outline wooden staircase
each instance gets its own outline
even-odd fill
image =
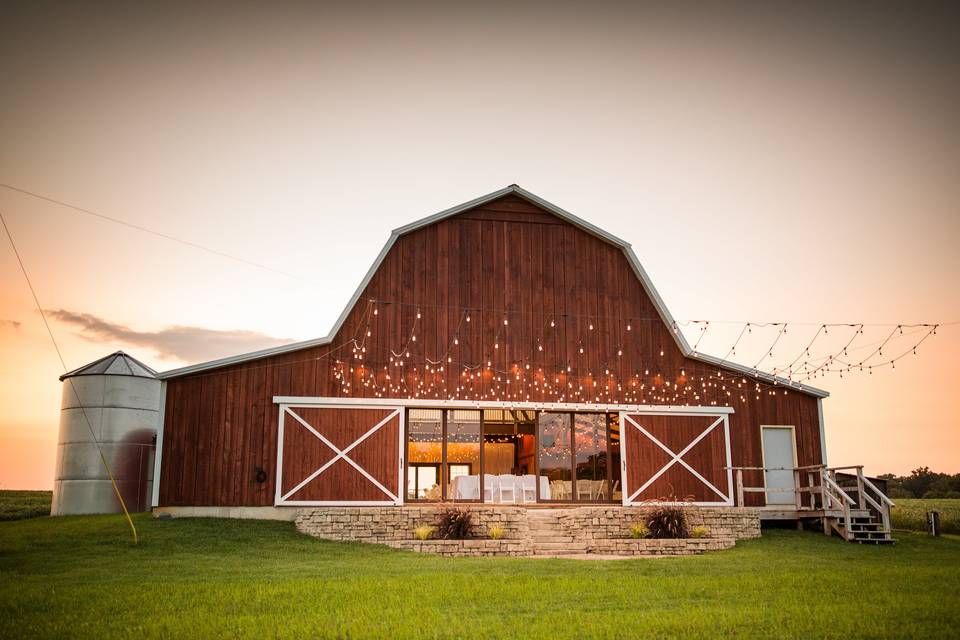
[[[892,544],[896,542],[891,536],[890,532],[885,530],[882,522],[868,512],[863,515],[856,515],[851,511],[851,522],[848,530],[842,518],[827,516],[827,523],[831,531],[836,533],[848,541],[863,544]]]
[[[894,504],[863,472],[863,466],[837,467],[827,468],[821,464],[802,467],[730,467],[736,474],[737,505],[746,506],[745,494],[751,492],[762,493],[769,505],[771,494],[790,493],[794,504],[782,504],[782,500],[776,501],[775,506],[761,509],[761,520],[796,520],[801,529],[804,521],[819,521],[826,536],[837,534],[846,541],[864,544],[891,544],[896,542],[891,535],[890,509]],[[791,471],[794,477],[793,486],[788,488],[769,488],[765,486],[744,486],[744,472],[763,472],[767,471]],[[844,486],[839,485],[837,471],[846,478]]]
[[[889,508],[895,504],[888,498],[867,478],[863,475],[862,466],[853,467],[821,469],[821,497],[823,512],[823,532],[828,535],[836,533],[849,542],[864,544],[892,544],[896,542],[892,537]],[[855,485],[842,487],[837,483],[836,471],[847,469],[855,470]],[[855,500],[852,495],[858,496]]]

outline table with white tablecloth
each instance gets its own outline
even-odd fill
[[[450,497],[454,500],[480,500],[480,475],[461,475],[452,479]],[[524,478],[535,478],[531,473],[524,476],[512,476],[516,503],[525,502],[523,489]],[[489,476],[485,482],[487,490],[493,489],[491,493],[493,502],[499,502],[501,477],[495,476]],[[551,492],[549,482],[546,476],[539,476],[540,498],[545,501],[551,499]],[[491,477],[493,481],[493,486],[489,486]],[[534,500],[525,500],[529,503]],[[528,486],[531,480],[527,480]]]

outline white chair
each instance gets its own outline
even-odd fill
[[[498,494],[500,503],[516,503],[517,499],[516,480],[515,476],[508,474],[498,476],[499,491]]]
[[[593,481],[587,480],[578,480],[576,484],[577,500],[591,500],[594,498],[593,487]]]
[[[529,474],[522,476],[521,480],[522,484],[522,502],[526,503],[529,502],[536,502],[536,476]]]
[[[601,480],[599,482],[598,489],[596,495],[596,499],[599,500],[603,499],[607,499],[607,481]]]
[[[552,499],[561,500],[569,500],[571,497],[571,481],[555,480],[550,483],[552,495]]]
[[[484,474],[483,479],[484,484],[483,493],[484,502],[490,503],[494,502],[494,498],[497,494],[499,490],[499,482],[496,476],[489,474]]]
[[[544,476],[540,476],[540,495],[541,499],[546,500],[552,500],[552,495],[551,484],[549,483],[548,478]]]

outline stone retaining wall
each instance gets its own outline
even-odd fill
[[[383,543],[390,547],[418,552],[429,553],[450,557],[479,556],[525,556],[530,554],[529,544],[523,540],[485,539],[449,540],[429,539],[424,541],[416,540],[393,540]]]
[[[635,556],[666,555],[674,556],[699,554],[709,551],[714,551],[728,549],[735,546],[736,540],[732,538],[690,538],[686,539],[618,539],[596,540],[591,546],[591,553],[601,555]]]
[[[297,529],[306,534],[323,539],[387,544],[394,541],[415,541],[413,530],[420,525],[436,525],[442,513],[452,507],[430,506],[376,507],[319,507],[299,510],[295,519]],[[485,507],[469,508],[472,516],[471,537],[477,539],[489,539],[488,530],[497,524],[504,529],[502,540],[523,540],[527,538],[528,526],[524,508],[506,506],[493,508]]]
[[[435,525],[441,515],[451,505],[418,505],[398,507],[319,507],[299,510],[295,519],[297,529],[306,534],[323,539],[383,544],[396,548],[448,556],[531,555],[535,550],[529,534],[528,508],[512,506],[476,505],[462,506],[472,513],[471,540],[416,540],[412,531],[420,525]],[[644,520],[645,507],[587,506],[553,509],[560,524],[559,534],[573,537],[586,553],[609,555],[688,555],[732,547],[738,539],[760,537],[760,519],[756,509],[724,507],[685,507],[690,528],[701,525],[708,528],[707,537],[697,539],[669,540],[634,539],[630,538],[630,525]],[[487,531],[496,524],[504,529],[500,540],[489,539]]]
[[[632,524],[643,521],[650,507],[589,506],[566,509],[558,512],[562,528],[565,533],[585,542],[589,546],[603,540],[612,540],[630,538],[630,528]],[[684,507],[689,528],[704,526],[708,529],[707,538],[749,539],[761,536],[759,515],[756,509],[728,507]]]

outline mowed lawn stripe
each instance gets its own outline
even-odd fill
[[[314,540],[296,532],[291,523],[205,519],[158,520],[137,515],[143,542],[134,548],[120,518],[111,516],[34,519],[0,524],[0,637],[328,637],[438,638],[623,637],[919,637],[937,635],[960,624],[960,538],[931,539],[921,534],[898,533],[900,544],[890,547],[857,546],[818,534],[783,530],[765,531],[762,540],[740,542],[734,550],[687,558],[584,561],[561,559],[448,559],[368,545]]]

